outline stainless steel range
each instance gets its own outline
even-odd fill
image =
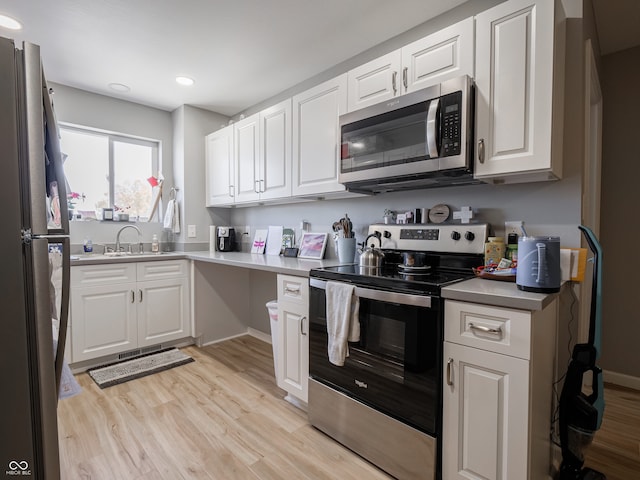
[[[309,419],[312,424],[392,475],[401,479],[440,479],[442,414],[443,338],[443,302],[439,294],[442,287],[472,277],[472,268],[482,265],[484,245],[489,227],[485,224],[453,225],[396,225],[377,224],[369,226],[369,233],[379,237],[385,257],[381,269],[364,268],[354,264],[310,270],[310,302]],[[359,301],[359,340],[348,343],[348,354],[342,367],[330,362],[328,354],[327,313],[327,288],[336,289],[333,283],[353,285],[353,294]]]

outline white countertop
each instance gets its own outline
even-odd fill
[[[477,278],[468,280],[451,285],[443,288],[441,292],[442,297],[446,299],[458,300],[470,302],[532,311],[544,309],[547,305],[553,301],[558,294],[557,293],[549,294],[527,292],[519,290],[515,283]]]
[[[341,264],[337,259],[330,259],[318,260],[239,252],[219,252],[198,251],[194,252],[166,252],[156,255],[152,254],[136,255],[108,256],[100,254],[93,254],[71,255],[71,266],[134,262],[161,261],[183,259],[220,264],[244,268],[248,268],[292,275],[308,277],[311,268],[318,268]]]
[[[293,257],[286,257],[274,255],[257,254],[238,252],[218,252],[201,251],[197,252],[186,252],[187,258],[195,261],[217,263],[232,266],[263,270],[278,273],[308,277],[309,271],[314,268],[319,268],[337,265],[341,263],[336,259],[330,259],[318,260]]]

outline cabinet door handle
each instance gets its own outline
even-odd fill
[[[134,290],[132,290],[130,291],[131,295],[131,303],[134,303],[135,301],[135,294]]]
[[[404,67],[403,70],[403,85],[405,89],[405,94],[408,88],[408,67]]]
[[[304,316],[303,316],[300,321],[300,331],[301,335],[307,336],[305,335],[308,335],[304,332],[303,327],[304,320],[308,317]]]
[[[479,139],[478,142],[478,159],[481,164],[484,164],[485,156],[485,150],[484,139]]]
[[[452,375],[452,371],[453,359],[449,358],[447,363],[446,378],[447,385],[452,386],[453,384]]]
[[[298,294],[300,291],[300,287],[294,288],[287,286],[285,286],[285,292],[289,293],[293,293]]]
[[[260,181],[260,193],[264,193],[265,191],[265,187],[264,185],[265,181],[266,180],[262,179]]]
[[[139,302],[142,302],[143,300],[143,292],[140,288],[139,290]]]
[[[229,196],[233,198],[234,196],[234,187],[233,185],[229,185]]]
[[[397,94],[397,71],[394,71],[392,74],[392,85],[394,96]]]
[[[501,327],[496,328],[492,328],[480,325],[476,325],[472,323],[468,324],[470,330],[478,331],[484,333],[495,335],[501,337],[502,337],[502,331]]]
[[[255,180],[254,183],[255,184],[254,188],[254,192],[256,193],[260,193],[260,180]]]

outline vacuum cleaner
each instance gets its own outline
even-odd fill
[[[601,301],[602,251],[599,243],[592,231],[580,224],[579,228],[583,234],[593,255],[593,278],[588,342],[575,345],[565,378],[559,402],[559,429],[562,458],[559,474],[559,480],[606,480],[605,475],[590,468],[583,468],[585,450],[591,443],[596,431],[600,428],[604,411],[604,399],[602,371],[596,364],[600,354],[601,332]],[[590,394],[583,393],[583,378],[589,371],[592,376],[592,386]]]

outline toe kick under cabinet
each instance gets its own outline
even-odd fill
[[[188,260],[166,260],[134,263],[121,263],[75,266],[71,270],[71,362],[75,363],[124,352],[141,353],[146,348],[181,339],[190,336]]]
[[[471,479],[496,480],[536,480],[547,479],[551,463],[550,431],[551,427],[557,308],[557,299],[540,311],[522,310],[448,300],[445,304],[445,325],[443,409],[443,480]]]

